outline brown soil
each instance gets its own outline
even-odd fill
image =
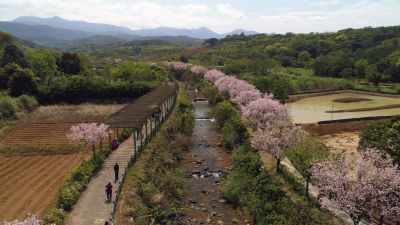
[[[285,102],[290,103],[291,103],[299,100],[305,98],[322,96],[336,94],[345,93],[349,93],[362,94],[374,96],[388,97],[395,98],[400,98],[400,95],[396,94],[383,93],[371,92],[355,90],[341,90],[337,91],[333,91],[321,92],[302,94],[297,94],[289,96],[289,99]]]
[[[371,99],[365,98],[337,98],[339,99],[334,99],[333,102],[344,103],[353,103],[357,102],[372,101]]]
[[[326,111],[326,113],[336,113],[353,112],[358,112],[365,111],[378,110],[387,109],[396,108],[400,108],[400,104],[390,104],[392,105],[388,105],[373,107],[360,108],[354,109],[338,110],[330,111]]]
[[[81,164],[80,156],[75,153],[70,155],[33,156],[20,157],[22,156],[4,157],[0,156],[0,178],[1,182],[0,189],[0,221],[7,221],[24,218],[29,213],[37,213],[40,217],[48,210],[56,205],[59,187],[62,182],[72,169]]]
[[[67,139],[66,135],[71,126],[81,122],[98,122],[102,121],[107,117],[124,106],[125,105],[104,105],[82,104],[80,105],[48,106],[40,107],[25,119],[14,126],[0,142],[0,154],[14,155],[17,154],[67,154],[74,153],[71,149],[72,147]]]
[[[346,122],[342,123],[322,124],[302,124],[302,128],[312,135],[325,135],[336,134],[346,132],[359,132],[363,129],[364,129],[371,124],[378,122],[383,120],[376,120],[374,121],[362,121]]]

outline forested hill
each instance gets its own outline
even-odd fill
[[[284,67],[299,67],[312,68],[317,75],[326,76],[352,78],[367,78],[371,81],[377,83],[384,81],[400,82],[400,26],[394,26],[392,27],[386,27],[355,29],[347,29],[332,33],[321,33],[299,34],[288,33],[284,35],[276,34],[270,35],[262,34],[250,36],[244,36],[236,35],[225,38],[218,41],[212,41],[208,40],[208,44],[213,45],[212,50],[198,51],[191,56],[197,59],[204,63],[216,65],[225,65],[226,72],[231,73],[255,72],[260,74],[267,73],[269,68],[280,65]]]

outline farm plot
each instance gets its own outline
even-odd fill
[[[108,116],[125,106],[121,104],[103,105],[83,104],[74,106],[69,105],[63,106],[45,106],[41,107],[34,112],[26,119],[22,121],[11,130],[0,143],[0,153],[12,154],[29,153],[74,153],[69,145],[66,134],[72,125],[82,122],[103,122]]]
[[[59,187],[65,177],[71,170],[80,164],[80,156],[76,154],[68,155],[56,155],[34,156],[18,156],[6,157],[0,156],[0,178],[1,182],[0,189],[0,221],[5,221],[24,218],[28,212],[37,213],[40,217],[48,210],[56,204]]]

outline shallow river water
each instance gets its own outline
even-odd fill
[[[321,96],[303,98],[295,102],[286,104],[295,123],[315,123],[319,121],[323,121],[341,119],[356,118],[376,116],[390,116],[400,114],[400,108],[383,109],[377,110],[354,112],[330,113],[326,111],[335,110],[343,110],[364,108],[386,106],[384,105],[400,104],[400,98],[394,98],[354,93],[339,93],[341,94],[336,94]],[[348,103],[333,102],[334,99],[339,99],[342,98],[367,98],[372,101],[367,101]]]
[[[194,224],[250,224],[249,220],[249,216],[242,211],[234,208],[223,200],[222,195],[219,190],[220,184],[226,177],[233,165],[232,155],[227,152],[225,148],[221,147],[221,135],[215,120],[211,119],[207,119],[212,108],[206,102],[194,102],[195,110],[195,118],[196,118],[192,140],[192,146],[189,151],[184,153],[180,166],[186,174],[187,188],[184,203],[185,207],[184,214],[179,220],[179,224],[183,224],[187,225]]]

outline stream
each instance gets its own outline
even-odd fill
[[[192,146],[189,151],[184,153],[180,168],[186,173],[186,181],[187,188],[184,201],[184,215],[179,218],[179,224],[250,224],[250,216],[241,210],[233,208],[233,206],[225,202],[219,190],[219,185],[226,177],[233,166],[233,162],[231,154],[227,152],[225,148],[221,146],[221,135],[216,121],[208,116],[213,107],[206,101],[197,101],[193,103],[195,108],[195,118],[196,118],[192,140]]]

